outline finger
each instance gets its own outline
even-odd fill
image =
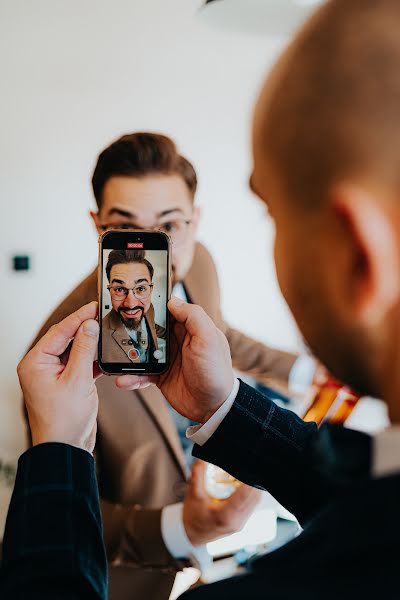
[[[93,364],[95,359],[99,334],[99,323],[92,318],[83,322],[79,328],[74,338],[65,370],[63,374],[64,377],[82,377],[93,381]]]
[[[40,340],[35,347],[35,352],[59,357],[67,348],[71,340],[75,335],[82,323],[87,320],[96,318],[98,310],[98,306],[97,302],[91,302],[70,315],[49,330]]]
[[[192,467],[190,483],[190,491],[199,499],[205,499],[208,495],[205,482],[206,471],[207,467],[207,463],[201,460],[197,460]]]
[[[115,379],[115,383],[117,387],[123,390],[132,390],[141,389],[157,383],[157,377],[151,376],[145,376],[127,375],[123,375],[125,376],[120,376]]]
[[[180,299],[173,297],[168,304],[168,309],[177,322],[183,324],[190,335],[199,337],[205,340],[207,340],[218,331],[212,320],[210,318],[200,306],[186,303]]]

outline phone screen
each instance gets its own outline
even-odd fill
[[[170,245],[168,236],[160,232],[108,231],[100,237],[99,279],[100,299],[99,317],[101,322],[99,344],[99,365],[104,372],[112,374],[129,373],[141,374],[160,373],[166,370],[168,363],[168,320],[167,303],[169,298],[170,268]]]

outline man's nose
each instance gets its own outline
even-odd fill
[[[133,293],[133,290],[129,289],[127,294],[123,302],[123,305],[130,307],[133,307],[136,300],[136,298]]]

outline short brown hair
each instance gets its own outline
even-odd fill
[[[118,264],[140,263],[146,265],[149,271],[151,280],[153,279],[154,269],[152,265],[145,257],[145,251],[141,250],[112,250],[109,255],[106,267],[106,273],[109,282],[110,280],[110,274],[112,267]]]
[[[328,0],[315,14],[299,34],[281,62],[270,100],[261,106],[262,121],[261,130],[265,154],[275,168],[289,198],[300,201],[303,206],[314,207],[325,198],[329,188],[349,177],[379,177],[381,183],[398,190],[400,181],[400,0]]]
[[[168,137],[160,134],[145,132],[123,135],[100,153],[92,178],[92,185],[94,194],[98,207],[101,207],[103,190],[106,183],[112,176],[124,176],[141,177],[153,174],[177,174],[183,178],[193,199],[197,188],[197,177],[193,166],[188,160],[179,154],[174,142]]]

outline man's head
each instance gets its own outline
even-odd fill
[[[164,135],[149,133],[136,133],[122,136],[100,153],[92,179],[93,190],[99,211],[90,214],[99,233],[108,227],[132,227],[136,229],[150,229],[157,228],[171,236],[173,242],[172,259],[173,276],[175,281],[182,280],[191,266],[195,247],[195,238],[200,211],[194,205],[194,199],[197,186],[196,172],[190,162],[179,154],[173,141]]]
[[[124,325],[130,329],[137,329],[139,326],[144,314],[148,311],[151,305],[152,281],[154,270],[152,265],[145,257],[145,252],[138,250],[112,250],[109,255],[106,267],[106,272],[109,283],[109,290],[113,309],[119,316]]]
[[[280,286],[304,336],[318,357],[339,377],[366,393],[380,396],[384,394],[384,382],[391,364],[397,359],[399,350],[397,346],[400,291],[400,45],[400,3],[396,0],[331,0],[322,6],[304,27],[280,59],[264,86],[255,111],[253,142],[254,164],[251,186],[267,205],[276,225],[275,258]]]

